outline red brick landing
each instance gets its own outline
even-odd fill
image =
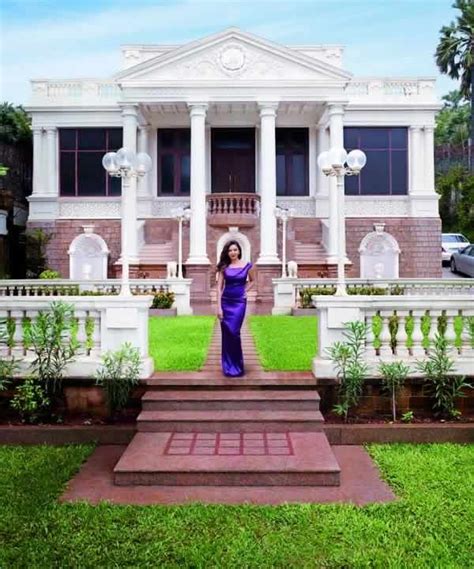
[[[397,499],[390,488],[380,477],[378,470],[365,450],[359,446],[333,446],[332,449],[341,469],[340,486],[167,486],[163,485],[145,486],[116,486],[113,481],[113,469],[126,447],[117,445],[104,445],[97,448],[75,477],[68,484],[68,488],[60,499],[63,502],[86,501],[93,504],[105,501],[117,504],[145,505],[150,504],[180,504],[196,502],[224,504],[237,504],[248,503],[264,505],[275,505],[285,503],[324,503],[345,502],[362,506],[373,502],[389,502]]]

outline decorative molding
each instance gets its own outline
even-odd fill
[[[78,198],[73,200],[59,200],[59,218],[94,219],[117,219],[121,217],[121,200],[102,199],[90,200]]]
[[[178,207],[185,207],[190,205],[190,196],[185,198],[159,198],[153,201],[151,208],[151,213],[152,217],[163,218],[172,218],[172,210]]]
[[[345,217],[405,217],[410,215],[409,210],[409,197],[405,196],[400,197],[370,196],[362,196],[358,197],[352,196],[346,196],[345,203]]]
[[[315,217],[315,201],[314,197],[277,197],[277,205],[281,207],[286,209],[293,208],[295,212],[294,215],[296,217]]]

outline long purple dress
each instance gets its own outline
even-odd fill
[[[222,370],[225,375],[231,377],[238,377],[244,375],[244,367],[240,333],[241,328],[245,315],[247,302],[245,296],[245,287],[248,273],[252,266],[250,262],[243,267],[227,267],[224,271],[224,278],[225,284],[222,295],[221,302],[223,317],[221,321],[222,343]]]

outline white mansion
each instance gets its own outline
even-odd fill
[[[208,300],[214,282],[213,269],[222,244],[231,236],[242,244],[245,256],[257,266],[257,293],[262,300],[271,295],[271,278],[280,273],[281,235],[274,213],[275,205],[295,210],[288,226],[288,259],[298,262],[300,276],[334,275],[338,239],[336,224],[338,203],[333,179],[325,177],[317,168],[316,158],[321,151],[335,145],[364,150],[368,161],[360,176],[345,179],[346,245],[349,275],[360,276],[360,247],[364,237],[380,223],[399,252],[399,275],[406,277],[438,277],[441,269],[440,221],[434,183],[433,131],[435,114],[438,109],[433,78],[354,77],[342,67],[343,47],[336,45],[283,46],[233,28],[184,45],[127,45],[122,48],[123,69],[106,79],[32,80],[32,97],[27,109],[32,116],[34,137],[34,183],[30,204],[29,227],[43,227],[54,235],[48,250],[49,264],[67,278],[70,274],[70,255],[84,231],[100,236],[92,242],[108,252],[108,275],[114,275],[120,253],[121,181],[108,177],[100,162],[104,153],[123,147],[148,153],[154,162],[151,172],[136,183],[136,198],[129,213],[134,223],[126,228],[134,273],[140,276],[163,276],[168,262],[177,260],[177,224],[171,212],[179,206],[191,206],[192,215],[184,235],[185,274],[193,279],[193,295],[195,300]]]

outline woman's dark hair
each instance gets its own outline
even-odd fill
[[[231,261],[228,253],[231,246],[234,245],[238,248],[239,252],[239,259],[243,258],[242,257],[242,249],[239,243],[235,240],[231,240],[225,244],[222,250],[219,261],[217,265],[217,271],[219,272],[223,270],[229,266]]]

